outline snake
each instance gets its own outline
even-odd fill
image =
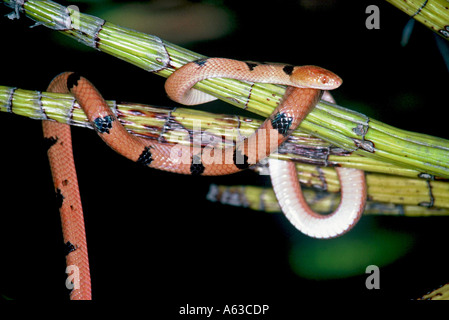
[[[210,145],[198,148],[177,144],[168,144],[135,136],[127,131],[107,104],[102,96],[91,82],[77,72],[64,72],[56,76],[49,85],[47,91],[72,94],[83,110],[97,133],[106,144],[121,155],[139,164],[156,169],[183,174],[198,175],[226,175],[241,171],[267,157],[277,149],[299,125],[321,99],[324,91],[335,89],[341,85],[342,79],[329,70],[316,66],[295,66],[283,64],[246,62],[222,58],[208,58],[190,62],[175,70],[166,80],[165,89],[171,99],[181,104],[192,105],[208,102],[217,98],[192,88],[200,81],[211,78],[230,78],[245,81],[279,84],[287,86],[286,91],[280,103],[273,112],[252,135],[230,147],[220,149]],[[61,216],[64,241],[67,250],[66,261],[67,267],[76,266],[79,283],[71,290],[70,299],[91,300],[92,293],[83,214],[73,155],[70,129],[69,125],[46,120],[43,124],[44,137],[48,144],[48,155]],[[338,168],[342,197],[340,208],[333,215],[317,217],[307,206],[301,192],[294,164],[279,160],[277,169],[272,169],[271,177],[274,189],[282,191],[276,193],[286,216],[300,231],[315,237],[332,237],[346,231],[353,226],[360,216],[366,196],[365,182],[358,169]],[[347,220],[340,217],[343,213],[348,213],[352,220],[344,229],[330,232],[327,228],[317,233],[312,233],[303,227],[317,222],[299,223],[299,221],[312,218],[333,225],[336,216],[340,220]],[[294,198],[300,205],[289,205]],[[284,173],[281,168],[288,168],[289,173]],[[315,229],[322,230],[322,226]],[[357,187],[361,183],[362,188]]]
[[[295,66],[282,64],[246,62],[231,59],[219,58],[208,58],[189,63],[174,72],[166,81],[165,88],[168,95],[172,100],[187,105],[193,105],[211,101],[217,98],[192,88],[196,83],[202,80],[210,78],[230,78],[245,81],[278,84],[288,86],[280,104],[254,134],[255,137],[265,134],[265,138],[269,140],[267,133],[261,133],[265,130],[274,134],[275,138],[270,141],[271,148],[265,147],[269,151],[264,157],[276,150],[299,125],[306,116],[313,110],[320,98],[329,102],[336,103],[327,91],[340,87],[342,79],[330,71],[320,67],[308,65],[304,66]],[[318,238],[333,238],[348,232],[359,220],[363,212],[366,202],[366,183],[364,171],[354,168],[336,167],[341,189],[341,200],[337,209],[329,215],[322,215],[314,212],[308,205],[302,193],[296,169],[294,162],[268,158],[272,185],[281,208],[288,220],[301,232],[311,237]],[[254,147],[256,156],[256,163],[260,160],[261,153]],[[250,157],[244,141],[242,150]]]

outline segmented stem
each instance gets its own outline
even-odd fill
[[[358,155],[333,146],[327,142],[304,133],[296,132],[278,150],[284,154],[273,155],[283,159],[296,161],[299,180],[305,185],[332,192],[339,192],[339,183],[334,169],[326,166],[337,165],[358,168],[368,172],[381,174],[368,174],[367,179],[369,199],[377,202],[387,202],[399,205],[412,205],[424,208],[431,206],[442,208],[449,208],[449,182],[427,180],[418,178],[420,172]],[[188,145],[199,142],[194,137],[201,137],[201,141],[205,143],[217,142],[217,147],[226,147],[244,137],[250,136],[261,124],[261,120],[229,115],[216,114],[185,108],[162,108],[139,104],[118,104],[113,101],[108,101],[109,106],[115,111],[120,122],[132,133],[149,139],[154,139],[164,143],[182,143]],[[51,119],[64,123],[91,128],[82,110],[71,95],[67,95],[32,91],[0,86],[0,111],[14,113],[39,120]],[[251,168],[262,173],[266,172],[266,165],[261,163]],[[264,204],[264,208],[276,205]]]
[[[449,40],[449,8],[447,0],[410,0],[406,1],[400,0],[387,0],[387,1],[413,18],[423,24],[442,37],[447,40]]]
[[[175,143],[192,144],[191,137],[194,130],[202,130],[194,133],[202,136],[202,140],[208,143],[212,141],[216,142],[223,147],[252,134],[260,125],[262,121],[252,118],[221,114],[217,114],[185,108],[163,108],[140,104],[126,103],[118,104],[114,101],[108,101],[109,106],[114,110],[122,124],[132,133],[147,138],[169,143]],[[278,158],[321,166],[338,165],[357,168],[372,172],[392,174],[407,177],[414,177],[433,178],[429,174],[423,174],[417,170],[371,158],[364,157],[335,146],[321,139],[296,130],[289,139],[279,149]],[[62,123],[91,128],[83,111],[71,95],[59,94],[19,89],[10,87],[0,86],[0,111],[13,113],[38,120],[51,119]],[[414,144],[413,136],[420,140],[428,139],[427,143],[437,146],[441,140],[443,149],[447,141],[437,138],[414,134],[408,139]],[[263,163],[253,168],[263,172]],[[227,141],[222,141],[221,137],[225,137]]]
[[[375,174],[367,174],[368,198],[364,214],[400,215],[407,216],[434,216],[449,215],[448,184],[420,181],[416,179],[391,178]],[[235,186],[211,185],[207,199],[222,204],[249,208],[256,211],[273,212],[282,212],[274,193],[273,189],[259,186]],[[315,212],[326,213],[334,212],[340,201],[340,194],[335,192],[324,194],[314,189],[304,189],[303,193],[309,205]],[[433,203],[433,207],[427,207]],[[420,182],[425,182],[421,186]]]

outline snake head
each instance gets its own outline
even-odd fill
[[[317,89],[326,90],[330,90],[338,88],[342,83],[342,79],[338,76],[332,72],[326,69],[320,67],[307,65],[308,66],[301,66],[295,67],[291,75],[290,74],[290,79],[295,86],[302,87],[307,87]]]

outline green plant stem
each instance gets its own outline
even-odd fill
[[[426,26],[446,40],[449,40],[449,10],[448,1],[444,0],[429,0],[425,1],[421,0],[409,0],[405,1],[401,0],[387,0],[387,1],[413,18]]]

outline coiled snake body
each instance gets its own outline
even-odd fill
[[[49,86],[48,91],[73,94],[97,132],[104,141],[117,152],[134,161],[153,168],[185,174],[206,175],[223,175],[240,171],[268,156],[281,144],[315,106],[322,95],[322,90],[330,90],[338,87],[342,82],[340,78],[328,70],[314,66],[295,66],[276,64],[262,64],[217,58],[210,58],[189,63],[175,71],[167,80],[165,88],[169,97],[180,103],[191,105],[211,101],[215,98],[191,88],[198,82],[204,79],[218,77],[235,79],[253,82],[275,83],[288,86],[282,101],[272,114],[253,135],[232,147],[217,150],[212,146],[207,146],[199,150],[173,145],[167,145],[133,136],[121,125],[100,94],[88,80],[75,73],[65,72],[54,78]],[[288,219],[301,231],[312,236],[327,238],[336,236],[346,231],[356,223],[362,213],[366,196],[366,189],[363,171],[337,167],[341,185],[342,200],[339,208],[332,215],[322,216],[314,213],[309,209],[302,196],[294,163],[276,160],[269,160],[273,186],[282,208]],[[48,121],[44,121],[44,136],[49,142],[48,152],[56,191],[62,201],[60,209],[65,243],[68,249],[67,266],[75,265],[79,270],[80,285],[71,292],[71,299],[91,299],[91,293],[88,261],[81,204],[71,148],[70,130],[68,125]]]

